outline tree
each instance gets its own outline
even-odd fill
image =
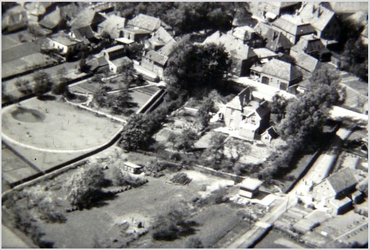
[[[103,171],[99,165],[93,165],[80,168],[73,174],[67,186],[67,200],[72,204],[70,205],[76,206],[81,209],[91,206],[102,194],[102,187],[105,180]]]
[[[138,149],[145,148],[145,146],[148,146],[148,142],[151,137],[151,128],[144,116],[140,114],[136,114],[131,116],[128,121],[122,133],[121,132],[121,137],[119,145],[124,149],[130,151],[135,151]]]
[[[126,109],[132,106],[132,98],[127,89],[122,91],[117,94],[109,94],[107,97],[107,106],[111,109],[114,114],[122,114],[128,111]]]
[[[175,145],[176,150],[181,151],[179,150],[184,150],[182,151],[186,152],[193,148],[193,147],[195,143],[198,138],[198,136],[196,132],[190,128],[187,128],[182,131],[182,132],[177,138]]]
[[[189,41],[189,37],[186,37],[178,46],[177,52],[171,56],[168,62],[168,66],[164,72],[166,81],[168,84],[170,89],[172,88],[176,89],[180,88],[188,91],[192,93],[197,93],[198,89],[209,87],[216,87],[226,79],[230,68],[230,61],[224,47],[213,44],[202,46],[191,45]]]
[[[272,101],[270,104],[271,108],[271,115],[272,113],[274,118],[273,119],[275,124],[279,123],[285,116],[286,110],[286,109],[288,102],[283,98],[278,95],[274,95]]]
[[[57,71],[58,79],[59,77],[59,82],[53,84],[52,91],[53,94],[59,95],[64,94],[62,95],[69,94],[66,92],[69,92],[68,85],[68,77],[66,76],[68,72],[66,69],[67,68],[62,67]]]
[[[38,96],[40,96],[51,90],[52,85],[52,81],[49,74],[45,72],[42,71],[37,73],[33,76],[33,79],[35,83],[34,89],[34,93]]]
[[[32,94],[33,91],[29,81],[27,80],[22,79],[18,79],[15,84],[17,88],[22,94],[27,95]]]
[[[210,113],[215,111],[214,103],[212,99],[213,98],[206,98],[202,103],[197,112],[197,115],[199,119],[200,124],[204,127],[207,127],[212,116]]]

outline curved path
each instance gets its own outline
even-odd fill
[[[82,149],[68,150],[49,149],[37,147],[25,144],[16,140],[15,140],[3,133],[2,132],[2,137],[4,140],[13,144],[15,144],[24,148],[40,151],[52,153],[80,153],[85,152],[92,151],[99,148],[103,146],[108,143],[105,143],[89,148]],[[111,138],[106,140],[108,142],[112,140],[114,138],[120,133],[122,129],[119,129]]]

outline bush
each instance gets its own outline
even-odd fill
[[[116,167],[113,171],[113,176],[112,181],[113,185],[118,186],[124,186],[129,185],[133,187],[137,187],[142,185],[148,182],[148,180],[144,178],[138,176],[134,176],[130,174],[127,172],[125,172]]]
[[[204,248],[203,244],[199,238],[197,237],[193,237],[191,238],[186,242],[186,246],[184,247],[189,248],[193,248],[191,249],[198,248]]]
[[[189,183],[193,180],[191,179],[186,175],[188,174],[182,173],[177,173],[179,174],[174,175],[172,179],[170,180],[174,183],[184,185],[190,184]]]

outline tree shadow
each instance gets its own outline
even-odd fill
[[[56,97],[51,95],[41,95],[43,96],[38,96],[37,99],[41,101],[55,101],[56,99]]]

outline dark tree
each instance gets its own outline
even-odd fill
[[[176,53],[170,57],[165,73],[166,82],[170,85],[169,88],[181,88],[189,91],[195,94],[200,88],[211,87],[215,88],[226,79],[230,68],[230,61],[227,53],[223,47],[212,44],[204,46],[198,46],[190,45],[188,36],[186,40],[180,43]]]
[[[17,88],[22,94],[27,95],[31,94],[33,92],[32,87],[30,84],[31,83],[27,80],[26,80],[21,79],[17,80],[15,84]]]
[[[271,104],[270,102],[272,118],[274,123],[276,124],[278,123],[285,117],[286,109],[288,102],[283,98],[278,95],[277,95],[273,96],[273,98]]]
[[[38,96],[40,96],[51,90],[53,82],[52,81],[50,77],[50,75],[45,72],[37,72],[33,77],[33,79],[35,83],[34,89],[34,93]]]
[[[130,151],[135,151],[146,147],[151,137],[151,128],[144,116],[140,114],[136,114],[131,116],[128,121],[121,135],[120,146],[124,149]]]
[[[212,116],[210,113],[215,111],[214,103],[212,99],[213,98],[206,98],[202,103],[197,112],[197,116],[199,119],[199,121],[202,126],[203,127],[207,127],[209,124],[209,120],[210,120]]]

